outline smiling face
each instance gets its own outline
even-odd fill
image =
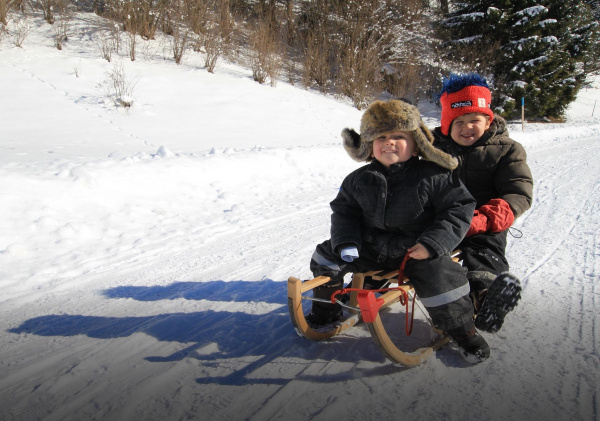
[[[486,130],[489,129],[491,123],[489,116],[482,113],[469,113],[458,116],[451,122],[450,137],[457,143],[464,146],[469,146],[473,144],[478,140],[479,140]]]
[[[380,135],[374,139],[372,157],[376,159],[387,168],[394,164],[407,161],[413,156],[417,156],[417,146],[412,134],[413,133],[401,131],[395,131],[393,132],[385,133]]]

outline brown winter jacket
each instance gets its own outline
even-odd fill
[[[434,257],[448,253],[456,247],[468,230],[475,206],[475,201],[454,173],[430,162],[415,157],[405,162],[392,165],[388,170],[376,160],[354,171],[345,178],[337,196],[331,203],[333,213],[331,219],[331,245],[333,250],[339,251],[340,247],[352,243],[359,249],[367,246],[381,261],[402,257],[408,248],[413,246],[418,242],[426,246]]]
[[[506,121],[501,117],[495,115],[490,127],[482,137],[477,142],[470,146],[462,146],[453,141],[450,136],[446,136],[441,133],[440,127],[435,128],[433,132],[435,138],[434,146],[450,154],[458,159],[459,164],[456,170],[461,180],[476,200],[478,208],[495,198],[501,198],[509,204],[516,218],[523,214],[531,206],[533,194],[533,180],[531,172],[526,160],[526,152],[522,145],[509,137]]]

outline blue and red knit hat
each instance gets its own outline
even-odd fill
[[[490,117],[490,122],[494,119],[494,114],[491,108],[491,92],[486,79],[475,73],[467,74],[450,74],[448,78],[444,78],[440,95],[440,101],[442,109],[441,114],[441,130],[444,135],[448,135],[452,121],[459,116],[464,114],[476,112],[485,114]]]

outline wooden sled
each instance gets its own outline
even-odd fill
[[[416,366],[421,364],[434,353],[449,342],[449,337],[442,332],[434,328],[433,329],[438,335],[432,344],[418,349],[413,352],[404,352],[395,344],[387,333],[379,313],[379,309],[389,306],[397,302],[404,293],[414,293],[412,286],[406,283],[398,286],[401,290],[396,289],[386,292],[377,298],[372,291],[363,289],[365,277],[369,276],[375,281],[389,281],[397,284],[398,270],[383,274],[380,270],[362,273],[354,273],[352,279],[349,305],[344,307],[350,308],[352,315],[340,323],[316,330],[310,327],[306,321],[302,306],[302,298],[302,294],[328,282],[331,278],[322,276],[303,282],[299,279],[292,277],[288,278],[288,307],[292,322],[297,332],[302,336],[310,340],[319,341],[330,338],[357,324],[361,321],[365,321],[373,339],[380,349],[392,363],[404,366]]]

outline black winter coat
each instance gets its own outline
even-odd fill
[[[531,172],[526,160],[526,153],[523,146],[509,137],[506,122],[502,117],[495,116],[490,127],[482,137],[472,145],[467,147],[459,145],[448,136],[443,135],[439,127],[434,129],[434,146],[450,154],[458,159],[459,165],[455,171],[477,202],[477,209],[495,198],[501,198],[509,204],[516,218],[525,212],[531,206],[533,193],[533,180]]]
[[[331,219],[331,247],[338,253],[341,245],[355,244],[359,250],[364,247],[369,247],[378,257],[378,261],[402,257],[408,249],[417,243],[424,244],[435,257],[451,252],[459,243],[468,230],[475,206],[475,202],[464,186],[452,172],[427,161],[414,157],[406,162],[392,165],[389,170],[376,160],[354,171],[345,178],[337,196],[331,203],[333,213]]]

